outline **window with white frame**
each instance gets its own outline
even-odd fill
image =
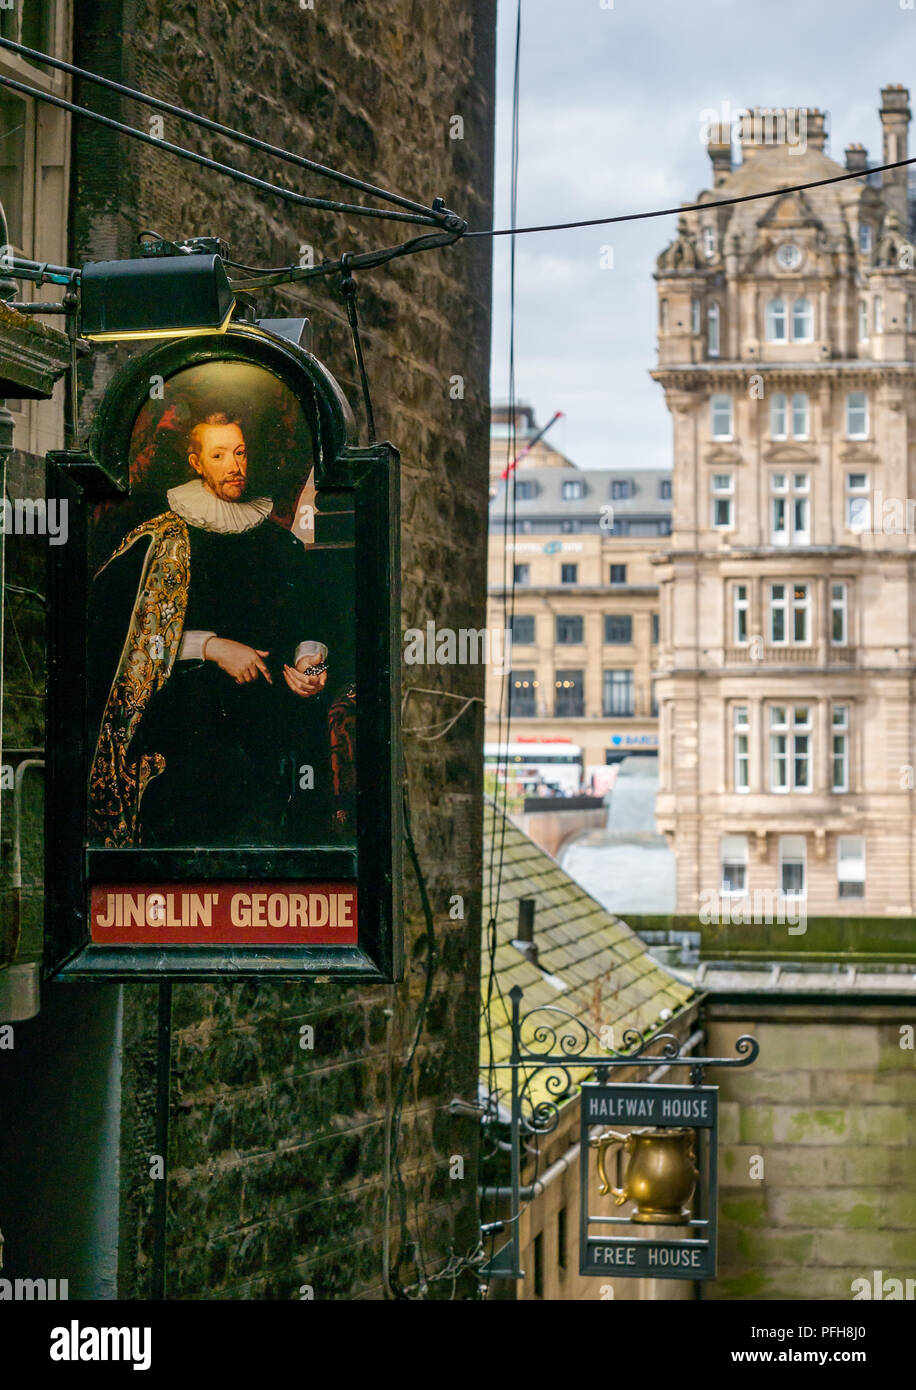
[[[810,586],[806,583],[785,584],[781,582],[770,584],[770,642],[775,645],[807,645],[810,641]]]
[[[770,435],[773,440],[786,440],[790,433],[793,439],[806,440],[809,436],[809,400],[806,393],[793,393],[790,404],[785,393],[775,393],[771,399],[770,414]]]
[[[807,473],[787,473],[780,472],[771,474],[771,544],[776,545],[806,545],[810,543],[810,479]]]
[[[862,254],[870,254],[872,247],[872,226],[868,223],[864,222],[859,225],[859,249]]]
[[[739,645],[747,644],[749,637],[749,591],[747,583],[734,584],[733,593],[733,626],[734,642]]]
[[[831,716],[831,784],[833,792],[847,792],[849,788],[849,706],[845,704],[837,704],[832,707]]]
[[[748,840],[746,835],[723,835],[720,842],[721,884],[721,896],[744,896],[747,891]]]
[[[774,298],[768,302],[766,309],[765,324],[767,342],[788,342],[788,320],[785,300],[781,298]]]
[[[794,341],[807,342],[813,340],[813,308],[810,300],[803,296],[794,300],[792,314],[792,337]]]
[[[779,884],[781,894],[786,897],[803,898],[806,894],[806,848],[804,836],[786,835],[779,838]]]
[[[581,500],[584,496],[584,483],[579,480],[564,480],[561,485],[561,492],[562,500]]]
[[[859,301],[858,318],[858,336],[860,341],[867,341],[868,337],[868,310],[867,303],[864,299]]]
[[[856,532],[867,530],[871,523],[871,511],[870,482],[868,472],[851,472],[846,475],[846,528]]]
[[[883,301],[881,296],[877,295],[873,297],[873,322],[875,335],[883,332]]]
[[[863,898],[865,893],[865,839],[860,836],[837,836],[837,872],[838,894],[839,898]]]
[[[733,436],[733,407],[731,394],[713,394],[710,400],[710,423],[711,435],[714,440],[731,440]]]
[[[836,646],[846,646],[848,642],[848,588],[846,582],[832,582],[830,588],[830,603],[831,645]]]
[[[846,394],[846,436],[850,439],[866,439],[868,435],[869,424],[868,417],[868,404],[867,393],[863,391],[853,391]]]
[[[701,332],[701,304],[699,298],[693,298],[691,302],[691,330],[692,334],[697,335]]]
[[[741,705],[733,707],[733,766],[734,786],[735,792],[744,793],[749,792],[749,750],[750,728],[748,705]]]
[[[811,706],[774,706],[769,706],[770,746],[770,792],[787,793],[791,791],[809,791],[811,787]]]
[[[714,473],[711,479],[711,490],[712,494],[711,521],[712,527],[716,529],[732,529],[734,520],[734,479],[731,473]]]
[[[709,305],[707,313],[707,351],[709,358],[720,357],[720,312],[719,305],[715,302]]]
[[[704,226],[702,233],[704,253],[708,260],[716,254],[717,240],[717,236],[715,228],[708,226]]]
[[[810,420],[809,399],[806,393],[797,392],[792,394],[791,415],[792,437],[797,440],[807,440],[810,432]]]
[[[785,393],[776,393],[771,397],[770,410],[770,434],[772,440],[785,440],[787,436],[788,421],[787,400]]]

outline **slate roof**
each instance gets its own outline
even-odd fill
[[[522,1013],[550,1006],[569,1012],[600,1036],[601,1027],[610,1025],[614,1047],[621,1048],[624,1030],[634,1027],[644,1034],[665,1030],[672,1017],[697,994],[652,958],[643,942],[624,922],[607,911],[486,798],[484,813],[484,867],[482,1007],[486,1004],[488,961],[487,925],[491,915],[488,866],[494,843],[497,864],[502,851],[502,879],[496,927],[495,973],[498,987],[493,990],[490,1034],[495,1062],[507,1061],[510,1051],[510,990],[517,984],[523,989]],[[518,901],[522,898],[536,899],[534,937],[539,953],[537,966],[511,943],[518,933]],[[486,1077],[489,1050],[486,1022],[482,1009],[481,1070]],[[536,1099],[543,1095],[544,1072],[532,1087]],[[496,1073],[502,1093],[508,1088],[509,1072]],[[542,1014],[535,1022],[563,1022],[558,1014]],[[573,1081],[585,1078],[589,1069],[571,1069]],[[600,1049],[596,1040],[591,1040],[587,1049],[593,1056]],[[547,975],[556,977],[566,988],[554,987]]]
[[[633,496],[613,500],[614,516],[626,517],[671,518],[673,501],[659,497],[659,484],[672,478],[671,470],[656,470],[632,468],[579,469],[572,465],[568,467],[526,467],[522,464],[515,471],[514,477],[521,481],[534,480],[537,485],[536,497],[529,499],[518,499],[514,504],[517,520],[533,519],[547,516],[561,518],[591,517],[600,512],[601,504],[611,501],[613,481],[629,481],[633,487]],[[490,525],[498,523],[503,517],[506,481],[501,479],[490,503]],[[583,483],[584,497],[574,501],[562,499],[562,484],[568,481]]]

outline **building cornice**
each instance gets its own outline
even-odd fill
[[[706,389],[711,384],[732,382],[736,376],[762,375],[777,379],[846,383],[859,379],[878,384],[895,383],[908,386],[916,383],[916,362],[872,362],[863,360],[810,362],[766,362],[750,359],[662,366],[649,370],[650,377],[665,387],[677,390]]]
[[[686,549],[674,548],[662,554],[652,554],[647,557],[650,564],[656,566],[681,560],[707,561],[719,567],[724,562],[746,560],[779,560],[783,566],[804,565],[805,561],[815,559],[866,560],[879,556],[881,560],[916,561],[916,551],[892,547],[866,549],[842,545],[828,545],[799,548],[764,546],[742,546],[708,549]]]
[[[46,399],[52,396],[56,381],[70,367],[71,355],[70,344],[66,334],[18,312],[0,299],[0,397]]]

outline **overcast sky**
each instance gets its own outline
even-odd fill
[[[828,152],[842,164],[845,145],[858,140],[868,148],[870,162],[881,162],[880,87],[895,82],[916,86],[916,9],[900,8],[913,0],[769,0],[765,5],[739,0],[613,0],[613,9],[602,9],[602,0],[522,0],[520,147],[518,225],[609,215],[692,201],[710,182],[708,156],[700,138],[702,111],[758,106],[817,106],[830,112]],[[547,438],[581,467],[670,467],[670,427],[661,389],[647,375],[655,363],[656,286],[652,278],[655,257],[674,235],[674,216],[636,224],[521,236],[516,251],[516,399],[531,402],[542,425],[556,409],[566,413]],[[496,226],[509,225],[510,124],[516,0],[499,0]],[[494,239],[493,398],[504,400],[508,383],[509,238]],[[614,269],[600,269],[601,248],[612,246]],[[910,155],[916,154],[916,128],[911,128]]]

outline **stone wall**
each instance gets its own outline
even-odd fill
[[[379,1298],[382,1291],[385,1204],[397,1214],[397,1192],[386,1172],[386,1115],[413,1032],[429,946],[415,882],[407,869],[408,971],[402,986],[341,987],[335,984],[182,985],[173,990],[166,1295],[184,1298],[296,1298],[307,1283],[317,1298]],[[190,0],[124,0],[120,6],[89,0],[76,6],[75,62],[426,202],[439,195],[477,227],[491,226],[495,6],[481,0],[440,7],[393,0],[302,9],[290,3],[196,5]],[[402,455],[403,626],[482,627],[485,621],[490,243],[475,241],[359,275],[360,310],[379,435],[395,443]],[[406,756],[414,832],[433,907],[439,952],[431,1004],[406,1100],[401,1151],[412,1239],[419,1231],[427,1273],[477,1243],[475,1121],[449,1118],[448,1100],[476,1092],[481,842],[481,718],[477,704],[438,742],[407,741]],[[400,241],[420,230],[297,208],[82,122],[75,137],[72,259],[130,255],[139,229],[152,228],[167,238],[219,233],[240,263],[269,266],[299,263],[302,244],[314,246],[316,260]],[[154,1150],[156,988],[125,989],[120,1292],[125,1297],[149,1297],[155,1215],[148,1157]],[[345,315],[331,284],[315,281],[260,298],[258,312],[311,318],[315,352],[334,372],[361,417]],[[166,117],[163,137],[306,192],[359,201],[347,191]],[[481,667],[409,668],[404,682],[482,697]],[[125,349],[109,349],[83,365],[84,421]],[[75,98],[148,129],[146,112],[79,83]],[[412,696],[407,724],[426,725],[456,708],[451,700]],[[315,1027],[314,1052],[298,1048],[302,1022]],[[465,1157],[464,1180],[448,1179],[450,1155]],[[451,895],[464,896],[464,919],[449,917]],[[392,1260],[401,1242],[394,1215],[388,1224]],[[451,400],[450,377],[464,377],[464,398]],[[462,141],[448,135],[453,114],[465,120]],[[409,1283],[417,1269],[409,1258],[400,1274]]]
[[[720,1070],[709,1077],[721,1086],[719,1279],[704,1289],[706,1299],[850,1300],[853,1280],[864,1278],[874,1285],[874,1270],[901,1281],[916,1275],[916,1160],[912,1140],[916,1100],[916,1052],[901,1046],[901,1029],[916,1023],[916,1002],[895,1004],[867,999],[805,1004],[770,999],[730,1004],[710,998],[707,1009],[709,1055],[732,1056],[735,1038],[747,1031],[760,1041],[760,1059],[746,1070]]]

